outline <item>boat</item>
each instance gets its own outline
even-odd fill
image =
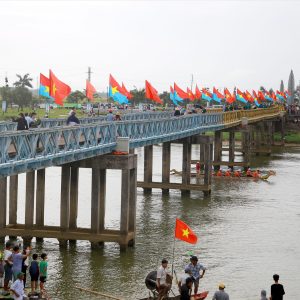
[[[209,292],[207,291],[203,292],[199,294],[195,295],[192,296],[191,300],[204,300],[207,296]],[[180,300],[180,295],[176,295],[178,296],[170,296],[164,300]],[[157,297],[155,298],[151,296],[148,296],[150,297],[139,299],[140,300],[153,300],[157,299]]]
[[[251,180],[262,180],[267,181],[270,176],[275,176],[276,174],[276,172],[272,170],[270,170],[268,171],[259,173],[259,177],[249,176],[247,176],[245,172],[241,172],[241,175],[239,176],[233,176],[235,175],[227,176],[217,176],[216,174],[212,174],[212,178],[215,179],[220,180],[218,179],[225,180],[239,180],[244,179]],[[173,170],[170,170],[170,175],[176,175],[181,176],[182,174],[182,172],[175,169],[171,169]],[[203,172],[199,174],[195,173],[191,173],[191,177],[195,177],[195,179],[198,175],[200,178],[204,176]]]

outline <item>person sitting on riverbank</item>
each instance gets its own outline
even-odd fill
[[[79,125],[80,123],[79,119],[76,117],[76,113],[74,110],[68,118],[67,121],[67,125],[73,126],[74,125]]]
[[[224,291],[225,287],[226,286],[222,283],[220,283],[219,286],[219,290],[215,292],[213,297],[212,300],[229,300],[229,295]]]
[[[24,273],[20,272],[17,274],[17,278],[11,286],[10,290],[13,294],[13,299],[18,300],[20,300],[27,299],[26,295],[25,295],[23,282],[24,278]]]
[[[168,267],[168,261],[165,259],[163,259],[161,263],[161,265],[157,271],[157,278],[156,282],[158,293],[159,293],[158,300],[161,300],[166,298],[170,289],[171,289],[171,283],[170,285],[167,281],[167,276],[168,276],[172,277],[168,274],[167,265]]]
[[[266,291],[264,290],[261,291],[261,296],[260,300],[269,300],[266,295],[267,295]]]

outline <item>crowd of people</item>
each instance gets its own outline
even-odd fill
[[[45,283],[47,279],[47,271],[48,265],[47,258],[47,254],[43,253],[39,256],[36,252],[31,255],[31,251],[29,247],[24,248],[21,252],[21,245],[16,244],[9,241],[5,243],[5,250],[0,253],[0,287],[3,287],[2,295],[7,296],[12,295],[13,299],[18,300],[26,299],[25,289],[27,280],[29,274],[31,285],[31,295],[43,295],[45,292]],[[39,293],[38,290],[38,281],[39,285]]]
[[[198,262],[197,256],[191,256],[189,264],[185,267],[184,271],[184,275],[178,280],[175,272],[176,279],[180,295],[180,300],[204,299],[208,293],[203,293],[203,298],[198,293],[200,280],[204,277],[206,271],[206,267],[202,264]],[[156,285],[158,293],[158,300],[168,299],[168,295],[172,285],[172,280],[173,274],[170,274],[168,268],[168,261],[165,259],[163,259],[160,266],[157,271],[156,281]],[[283,285],[279,283],[279,277],[278,273],[273,275],[274,284],[271,285],[271,291],[270,296],[268,299],[266,290],[261,290],[261,296],[260,300],[282,300],[285,293]],[[217,291],[213,294],[212,300],[229,300],[229,294],[225,290],[225,283],[219,283]],[[201,298],[193,298],[196,294]],[[193,291],[195,293],[192,295]]]

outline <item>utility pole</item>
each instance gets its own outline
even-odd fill
[[[88,71],[87,73],[88,75],[88,79],[90,83],[91,80],[91,73],[92,75],[91,67],[88,67]]]
[[[191,74],[191,92],[193,89],[193,74]]]

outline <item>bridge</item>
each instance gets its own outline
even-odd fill
[[[11,236],[9,237],[21,236],[28,244],[33,236],[39,240],[46,237],[57,238],[61,244],[76,240],[88,240],[96,247],[108,241],[118,242],[123,250],[134,243],[135,233],[136,188],[141,187],[146,192],[150,192],[152,188],[162,189],[163,193],[168,193],[170,189],[178,189],[185,193],[192,191],[201,191],[208,196],[211,191],[211,178],[212,164],[217,170],[222,165],[248,167],[250,163],[250,152],[270,154],[275,129],[280,130],[283,138],[284,130],[284,113],[280,106],[265,109],[245,110],[200,114],[192,114],[173,118],[172,112],[137,113],[123,115],[123,122],[106,122],[106,117],[84,118],[79,126],[64,126],[65,120],[59,119],[42,121],[42,128],[25,131],[15,131],[12,123],[0,124],[5,129],[0,132],[0,208],[0,237]],[[106,169],[121,169],[122,174],[120,230],[109,230],[105,228]],[[60,224],[56,226],[45,226],[44,219],[46,167],[60,166],[62,174],[61,179],[61,197]],[[91,228],[77,228],[79,168],[92,168]],[[183,147],[182,168],[182,183],[170,183],[171,143],[181,143]],[[17,224],[18,174],[26,172],[25,224]],[[191,164],[195,163],[191,158],[191,149],[193,144],[200,144],[200,161],[204,172],[203,181],[191,184]],[[152,182],[153,145],[162,143],[162,182]],[[134,148],[144,147],[144,182],[137,182],[137,157],[134,153]],[[235,132],[242,132],[242,144],[243,162],[235,162]],[[223,149],[222,134],[229,131],[229,148]],[[222,161],[222,151],[229,151],[229,162]],[[122,150],[125,144],[126,155],[112,155],[114,151]],[[214,137],[204,134],[207,132],[214,133]],[[7,220],[7,207],[9,207]]]

